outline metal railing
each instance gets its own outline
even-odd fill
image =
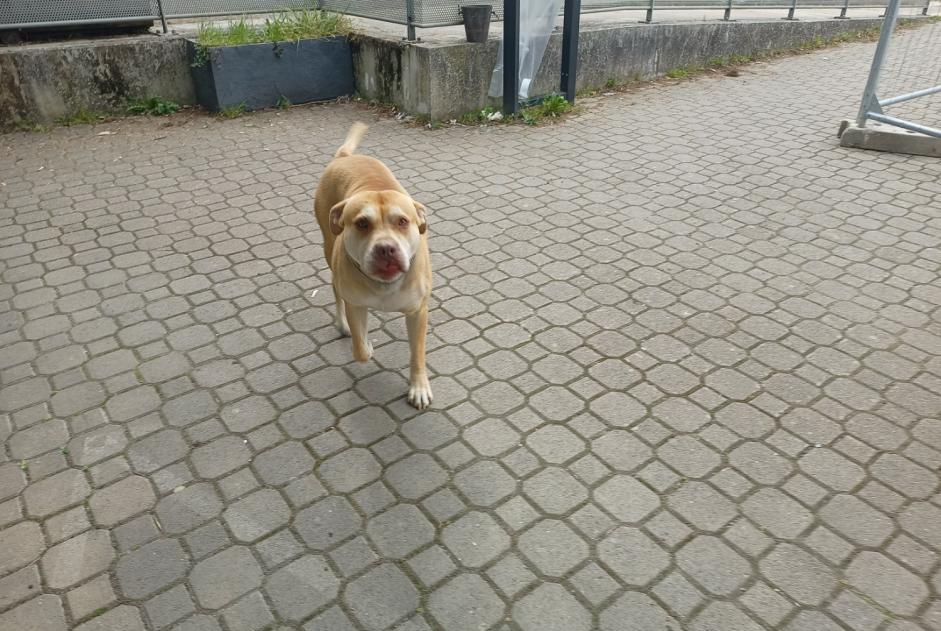
[[[889,0],[878,43],[862,98],[856,121],[858,127],[865,127],[868,121],[874,121],[941,139],[941,128],[935,127],[887,114],[884,109],[890,106],[913,101],[941,93],[941,60],[936,56],[917,61],[920,64],[932,61],[938,73],[933,77],[920,76],[920,80],[932,79],[933,86],[922,83],[918,89],[885,98],[879,98],[880,81],[883,77],[891,43],[902,5],[902,0]],[[935,45],[941,40],[941,26],[932,26],[939,30],[935,32]]]
[[[0,2],[0,30],[90,24],[142,22],[150,20],[221,16],[271,12],[314,4],[321,8],[359,17],[406,25],[411,39],[415,29],[462,24],[460,7],[467,4],[491,3],[500,20],[503,15],[503,0],[14,0]],[[762,10],[786,11],[786,19],[795,19],[800,9],[832,9],[845,18],[852,9],[882,8],[886,5],[879,0],[581,0],[581,12],[636,10],[644,12],[646,22],[652,22],[656,11],[671,10],[722,10],[723,19],[731,20],[733,11]],[[931,0],[899,0],[901,7],[921,7],[926,15]]]

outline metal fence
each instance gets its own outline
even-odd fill
[[[855,125],[861,128],[874,121],[941,139],[941,53],[941,22],[931,25],[910,33],[900,34],[895,28],[903,9],[901,0],[889,0],[881,33],[862,98]]]
[[[503,14],[503,0],[0,0],[0,30],[70,25],[154,21],[165,15],[167,19],[266,13],[314,4],[318,7],[360,17],[407,25],[410,29],[455,25],[461,23],[460,6],[468,4],[492,4],[500,20]],[[652,21],[656,11],[685,9],[722,11],[724,19],[731,19],[733,12],[758,9],[779,10],[789,18],[794,19],[802,9],[832,9],[844,18],[854,9],[885,7],[881,0],[581,0],[581,12],[632,10],[645,11],[645,21]],[[926,14],[930,0],[900,0],[901,7],[921,7]]]

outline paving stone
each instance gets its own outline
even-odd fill
[[[560,585],[549,583],[540,586],[513,605],[512,614],[514,620],[524,631],[588,631],[591,627],[591,615],[579,602]]]
[[[190,615],[195,612],[195,606],[190,595],[185,586],[180,585],[158,595],[146,602],[144,608],[148,618],[157,629],[161,629]]]
[[[883,607],[896,614],[904,616],[912,616],[929,596],[926,582],[879,552],[863,551],[846,567],[846,577],[851,585]]]
[[[385,472],[384,478],[391,488],[404,498],[412,500],[420,499],[445,484],[449,475],[432,457],[426,454],[415,454],[392,465]]]
[[[729,455],[729,462],[733,467],[759,484],[770,485],[776,485],[793,472],[793,464],[785,458],[762,443],[749,441],[744,443],[733,450]]]
[[[303,627],[304,631],[319,631],[322,629],[327,629],[339,631],[358,631],[355,625],[345,613],[338,607],[334,606],[314,618],[307,624]]]
[[[223,629],[215,619],[203,614],[199,614],[188,619],[175,627],[173,631],[220,631]]]
[[[214,440],[209,443],[193,449],[190,456],[197,474],[201,477],[209,479],[215,479],[242,467],[250,461],[250,450],[238,436],[227,435]]]
[[[164,430],[151,435],[132,444],[128,450],[128,457],[136,471],[147,474],[162,468],[185,457],[189,451],[189,447],[184,440],[181,432],[177,430]]]
[[[263,481],[268,484],[278,486],[285,484],[313,470],[315,461],[303,444],[292,440],[260,454],[253,459],[253,467]]]
[[[92,491],[84,474],[76,469],[68,469],[31,485],[26,488],[22,496],[25,503],[27,515],[36,517],[46,517],[85,500]]]
[[[308,508],[297,513],[294,522],[296,531],[308,546],[314,550],[324,550],[337,544],[360,530],[363,519],[357,514],[348,501],[341,497],[333,496],[320,501]]]
[[[318,468],[317,473],[327,486],[336,492],[343,493],[349,492],[359,488],[377,479],[381,472],[381,466],[371,452],[362,448],[352,448],[326,459]]]
[[[562,521],[548,519],[537,523],[520,537],[518,546],[521,553],[546,576],[562,577],[588,557],[590,547],[579,535]]]
[[[646,595],[636,592],[628,591],[606,608],[600,615],[600,631],[625,631],[630,628],[647,629],[680,629],[680,624],[654,601]]]
[[[510,496],[516,489],[516,480],[502,467],[493,461],[483,461],[474,464],[454,475],[454,483],[457,488],[472,505],[483,507],[489,507]]]
[[[123,631],[145,631],[145,627],[143,621],[137,608],[127,605],[121,605],[85,623],[75,627],[76,631],[111,631],[119,629]]]
[[[718,537],[707,535],[700,535],[693,539],[679,550],[676,556],[677,565],[707,591],[718,596],[730,596],[751,576],[751,568],[748,562]]]
[[[721,459],[718,453],[700,441],[690,436],[679,436],[669,440],[657,450],[657,454],[667,464],[685,476],[692,478],[701,478],[706,476],[721,464]]]
[[[261,586],[263,575],[262,569],[255,560],[248,548],[241,546],[233,546],[197,563],[189,573],[189,581],[198,602],[202,607],[209,609],[219,609],[243,595]]]
[[[682,485],[668,496],[667,503],[672,510],[694,526],[704,531],[715,532],[720,530],[737,516],[738,512],[735,505],[711,486],[705,483],[697,481],[689,481]]]
[[[264,599],[259,592],[254,592],[223,610],[221,616],[228,628],[234,631],[260,631],[271,629],[275,620]]]
[[[115,556],[107,530],[91,530],[49,548],[44,555],[40,564],[48,586],[53,589],[64,589],[82,582],[107,568]]]
[[[563,515],[569,512],[588,498],[588,491],[581,483],[565,470],[557,467],[548,467],[542,471],[524,482],[522,488],[525,495],[544,511],[551,515]]]
[[[292,562],[268,577],[265,582],[265,590],[282,619],[292,622],[299,622],[337,597],[339,590],[340,582],[327,564],[321,557],[314,555],[307,555]]]
[[[68,442],[68,451],[70,460],[77,466],[83,467],[91,465],[123,452],[127,444],[127,439],[121,426],[107,425],[76,437]]]
[[[147,598],[185,576],[189,564],[187,556],[178,542],[172,539],[162,539],[145,545],[119,558],[115,570],[118,587],[125,597],[136,600]]]
[[[140,476],[130,476],[107,487],[94,491],[89,500],[89,506],[96,523],[102,526],[111,527],[153,507],[156,500],[153,490],[147,479]]]
[[[18,631],[64,631],[68,629],[60,597],[50,594],[42,594],[0,615],[0,629],[14,629]]]
[[[223,513],[223,519],[233,534],[236,541],[243,543],[252,543],[270,534],[288,523],[291,515],[290,509],[279,493],[272,489],[262,489],[231,504]]]
[[[487,571],[487,575],[504,595],[511,598],[533,583],[536,579],[536,575],[528,569],[518,556],[509,554],[495,564]],[[456,567],[451,563],[451,570]]]
[[[845,494],[841,494],[833,497],[821,510],[819,514],[822,520],[844,536],[860,545],[868,547],[880,547],[891,534],[893,530],[892,521],[882,513],[874,509],[854,496]]]
[[[179,534],[190,530],[216,517],[221,513],[223,506],[221,501],[212,486],[206,483],[195,483],[171,494],[161,499],[156,506],[156,514],[164,531],[173,534]]]
[[[405,574],[391,563],[384,563],[377,566],[364,575],[348,584],[343,592],[343,599],[349,610],[364,628],[373,631],[381,631],[396,621],[415,611],[419,605],[419,593]]]
[[[432,541],[435,535],[435,528],[424,516],[418,508],[412,505],[400,504],[370,519],[366,528],[367,533],[381,555],[386,558],[395,559],[402,559],[408,556],[417,549]]]
[[[668,567],[670,562],[669,555],[641,531],[632,527],[620,527],[607,534],[597,546],[601,561],[617,576],[630,586],[643,587],[651,583],[656,576]]]
[[[25,521],[0,530],[0,573],[5,574],[23,567],[35,560],[41,555],[44,549],[44,543],[41,528],[37,523],[30,521]]]
[[[797,502],[776,489],[764,488],[748,498],[742,505],[742,511],[759,525],[777,537],[789,539],[794,539],[812,523],[812,516],[810,512]]]
[[[33,458],[54,448],[64,446],[68,440],[69,436],[65,421],[57,419],[53,419],[32,425],[13,434],[7,441],[7,445],[12,458],[20,460]]]
[[[37,566],[34,564],[0,578],[0,609],[4,610],[8,609],[13,605],[23,601],[40,595],[41,581]]]
[[[693,631],[759,631],[763,627],[731,602],[713,602],[700,612],[689,627]]]
[[[475,631],[480,628],[490,628],[503,619],[506,608],[504,603],[482,578],[475,574],[461,574],[452,579],[432,593],[428,599],[428,611],[441,627],[450,631]]]
[[[592,451],[607,464],[616,470],[628,472],[638,469],[652,457],[653,452],[646,444],[629,432],[624,430],[612,430],[595,439],[592,443]]]
[[[638,523],[649,515],[660,506],[660,498],[646,486],[634,478],[626,475],[615,475],[607,480],[593,491],[593,497],[596,502],[621,522],[630,523]]]
[[[0,502],[19,495],[26,485],[26,477],[20,466],[14,463],[0,464]]]
[[[917,499],[927,499],[935,493],[939,480],[938,474],[913,462],[907,458],[894,454],[882,454],[869,468],[873,476],[897,491],[909,497]]]
[[[787,543],[781,543],[776,546],[769,555],[759,562],[760,571],[772,585],[780,589],[797,602],[807,605],[816,606],[825,601],[837,584],[837,578],[834,572],[819,560],[795,545]]]
[[[798,460],[799,465],[803,471],[823,484],[837,491],[850,491],[864,479],[865,473],[862,468],[836,452],[826,448],[812,450]]]
[[[489,514],[473,511],[466,514],[453,523],[445,527],[441,535],[444,544],[463,566],[471,568],[477,568],[482,567],[502,554],[510,545],[510,538]]]
[[[66,596],[69,610],[73,619],[80,620],[95,612],[108,608],[117,602],[117,597],[112,587],[109,574],[103,574],[98,577],[83,584],[69,591]]]

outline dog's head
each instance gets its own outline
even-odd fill
[[[370,192],[357,193],[331,207],[329,218],[330,228],[334,235],[344,234],[343,240],[346,252],[366,275],[381,282],[393,282],[409,271],[412,260],[419,247],[421,239],[427,228],[424,206],[402,193],[395,191]]]

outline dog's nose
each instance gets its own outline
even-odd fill
[[[375,247],[375,252],[378,257],[387,258],[391,258],[396,256],[398,251],[397,246],[393,244],[384,243],[382,244],[377,244]]]

